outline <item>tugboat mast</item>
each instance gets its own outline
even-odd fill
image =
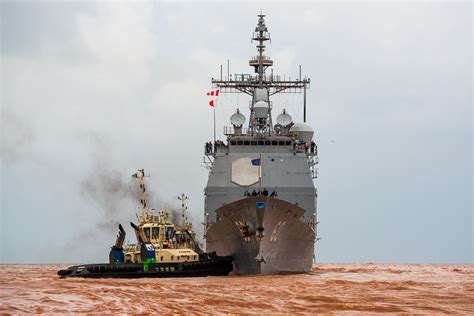
[[[139,179],[140,197],[141,210],[140,215],[140,222],[145,222],[147,219],[148,214],[147,207],[146,194],[145,179],[145,174],[144,169],[139,169],[138,172],[133,175],[133,177],[135,177]]]
[[[181,201],[181,218],[180,223],[181,227],[185,227],[186,226],[188,222],[186,214],[187,208],[188,210],[187,203],[188,198],[184,193],[177,197],[179,198],[177,199]]]

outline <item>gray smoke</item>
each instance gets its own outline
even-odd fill
[[[126,180],[131,177],[113,165],[111,157],[114,153],[110,150],[113,147],[111,141],[103,136],[93,132],[89,132],[81,135],[81,139],[86,142],[86,150],[92,161],[90,170],[85,177],[79,183],[79,187],[80,193],[86,203],[90,204],[99,212],[98,221],[95,226],[99,230],[116,231],[117,227],[120,222],[124,223],[134,218],[134,210],[129,187],[130,183]]]
[[[139,211],[140,203],[140,192],[138,180],[131,177],[137,170],[125,170],[123,168],[113,167],[111,156],[113,152],[111,142],[104,137],[95,133],[90,132],[83,135],[89,144],[89,157],[93,158],[92,167],[87,177],[80,182],[80,192],[85,202],[94,204],[100,213],[99,221],[96,225],[98,229],[116,232],[119,223],[126,224],[130,221],[136,221],[135,214]],[[163,200],[161,193],[163,188],[154,188],[150,186],[150,182],[148,177],[146,177],[146,196],[148,209],[165,210],[169,213],[171,222],[175,224],[179,223],[180,213],[174,205],[178,203],[173,203]],[[141,164],[137,161],[137,169]],[[144,171],[149,176],[147,170]]]
[[[101,216],[98,223],[96,224],[98,228],[102,230],[115,231],[119,223],[123,223],[129,221],[133,216],[132,197],[130,192],[129,185],[124,179],[125,175],[116,170],[113,170],[106,167],[100,167],[95,169],[88,178],[81,181],[80,186],[81,194],[83,197],[97,206]]]
[[[36,139],[36,134],[34,129],[30,123],[29,119],[24,116],[20,117],[17,113],[3,107],[1,113],[1,132],[0,157],[4,163],[8,165],[21,159],[26,153],[29,147]]]

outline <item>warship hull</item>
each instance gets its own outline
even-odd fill
[[[244,198],[224,206],[216,210],[219,220],[208,229],[206,236],[208,251],[215,251],[221,255],[234,257],[234,274],[261,274],[298,273],[310,271],[314,256],[314,247],[315,233],[310,224],[302,221],[305,210],[298,206],[275,197],[261,196],[254,196]]]

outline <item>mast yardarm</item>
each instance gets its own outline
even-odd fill
[[[235,74],[232,79],[230,76],[224,79],[212,79],[213,88],[218,88],[221,93],[245,93],[253,97],[250,105],[249,134],[259,134],[264,133],[272,136],[273,130],[271,112],[271,103],[269,97],[278,93],[299,93],[303,92],[306,96],[306,89],[308,89],[310,84],[310,78],[305,77],[301,78],[301,65],[298,80],[287,80],[279,75],[274,75],[272,70],[270,75],[266,75],[266,70],[274,64],[270,57],[265,55],[265,42],[270,40],[270,34],[264,20],[265,15],[261,14],[258,17],[258,22],[252,37],[252,41],[257,41],[257,56],[252,57],[249,61],[249,66],[254,67],[255,75],[249,74]],[[260,101],[266,102],[267,111],[267,117],[258,117],[255,112],[255,105]],[[306,118],[306,98],[303,99],[303,117]],[[262,102],[259,106],[260,113],[262,111]]]

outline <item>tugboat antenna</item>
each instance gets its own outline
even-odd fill
[[[183,228],[186,225],[187,221],[186,214],[187,208],[186,201],[189,199],[184,193],[177,197],[179,198],[177,199],[181,201],[181,220],[180,224]]]

